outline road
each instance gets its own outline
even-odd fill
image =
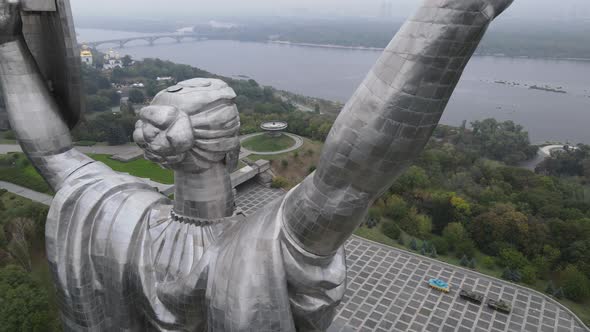
[[[546,158],[551,156],[551,152],[555,150],[563,149],[564,145],[549,145],[539,148],[539,149],[535,158],[521,163],[517,166],[533,171],[534,171],[538,165],[546,159]]]

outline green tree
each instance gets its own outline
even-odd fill
[[[415,238],[412,238],[411,242],[410,243],[410,249],[416,251],[418,250],[418,246],[417,242]]]
[[[454,222],[449,224],[444,228],[443,233],[443,237],[450,246],[452,248],[456,247],[454,246],[467,238],[467,233],[464,228],[462,224]]]
[[[412,166],[403,174],[399,177],[393,186],[393,190],[398,193],[402,193],[411,191],[417,189],[426,187],[429,182],[428,176],[423,168],[416,166]]]
[[[129,92],[129,101],[132,103],[136,104],[140,104],[144,102],[145,101],[145,97],[144,93],[140,90],[136,89],[131,89]]]
[[[59,323],[57,319],[57,314],[50,308],[47,291],[21,268],[14,266],[8,266],[0,269],[0,313],[0,331],[21,331],[44,332],[59,331]]]
[[[513,248],[501,249],[499,257],[501,265],[509,268],[515,270],[521,269],[528,265],[528,261],[521,252]]]
[[[396,239],[400,239],[401,232],[399,228],[394,222],[388,221],[382,224],[382,232],[388,237],[395,240]]]
[[[478,149],[481,154],[492,159],[502,161],[510,165],[514,165],[522,161],[527,160],[535,156],[537,148],[531,145],[529,139],[528,132],[524,131],[523,127],[511,121],[499,122],[494,119],[486,119],[482,121],[476,121],[472,123],[473,133],[474,140]]]
[[[590,279],[581,272],[573,265],[569,265],[562,271],[561,276],[563,291],[566,297],[574,301],[580,302],[585,300],[590,297]]]
[[[121,59],[124,67],[129,67],[133,62],[132,58],[128,55],[126,55]]]
[[[430,241],[432,245],[433,248],[434,246],[437,250],[437,254],[444,255],[448,254],[449,247],[448,243],[444,238],[438,237],[433,237]]]
[[[553,281],[550,280],[545,290],[545,293],[551,296],[553,296],[554,295],[556,290]]]
[[[475,245],[472,240],[468,239],[464,239],[455,245],[455,253],[457,257],[467,256],[468,257],[472,257],[475,255],[476,249]]]
[[[433,244],[432,249],[430,255],[431,258],[437,258],[438,256],[437,250],[435,246]]]
[[[469,263],[469,258],[465,255],[463,255],[460,261],[460,265],[466,267],[468,267]]]
[[[111,103],[109,99],[105,97],[96,95],[90,95],[86,97],[86,109],[90,112],[103,112],[109,110],[110,105]]]
[[[526,265],[519,271],[521,271],[522,279],[523,282],[530,285],[534,285],[537,280],[537,271],[535,267],[531,265]]]

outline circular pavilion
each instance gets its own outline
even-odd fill
[[[289,123],[282,121],[268,121],[270,122],[265,122],[261,124],[260,128],[265,131],[267,135],[274,137],[278,137],[282,135],[283,131],[287,130],[288,124]]]

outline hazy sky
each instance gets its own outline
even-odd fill
[[[263,16],[272,15],[343,16],[378,16],[381,5],[384,1],[392,2],[394,15],[398,17],[407,17],[420,2],[420,0],[164,0],[71,0],[75,16],[95,16],[102,15],[144,17],[155,18],[167,16],[190,16],[194,17],[252,15]],[[558,18],[565,19],[579,18],[590,19],[590,0],[516,0],[507,17],[530,18]]]

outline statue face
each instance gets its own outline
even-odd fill
[[[233,101],[236,95],[228,85],[222,81],[214,79],[195,79],[182,82],[159,93],[154,99],[151,105],[141,110],[140,119],[136,124],[134,135],[135,142],[144,150],[146,158],[160,164],[166,168],[196,172],[210,168],[213,163],[223,162],[230,168],[235,167],[240,146],[238,134],[240,125],[238,111]]]

